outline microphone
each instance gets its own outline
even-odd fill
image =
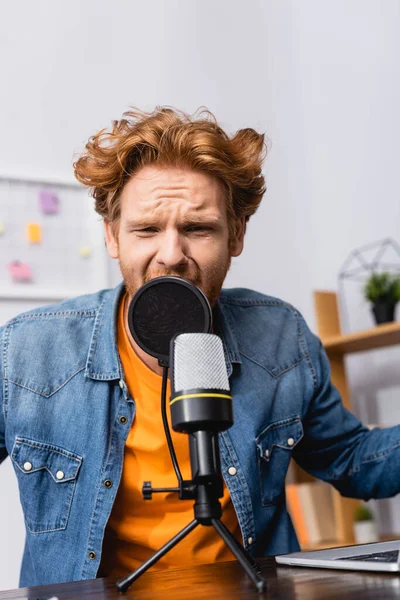
[[[230,393],[229,383],[222,341],[217,335],[208,333],[186,333],[175,336],[171,341],[170,349],[171,389],[170,406],[172,427],[175,431],[189,433],[200,430],[218,432],[224,431],[233,425],[233,418],[232,397]]]
[[[233,413],[232,402],[222,340],[216,335],[208,333],[180,333],[171,339],[169,357],[154,347],[164,365],[164,373],[168,372],[168,362],[171,373],[171,389],[170,406],[172,427],[175,431],[189,434],[189,448],[192,479],[183,482],[176,460],[166,418],[163,411],[163,420],[168,443],[178,480],[178,488],[152,488],[151,482],[144,482],[142,492],[144,499],[151,499],[153,492],[179,492],[180,499],[194,499],[194,519],[157,551],[132,573],[116,582],[117,589],[122,592],[126,591],[131,584],[198,526],[213,526],[260,592],[266,589],[266,583],[259,571],[257,564],[231,533],[221,520],[222,510],[219,498],[223,497],[223,482],[218,439],[219,433],[233,426]],[[163,400],[162,405],[165,409],[165,384],[162,391]]]
[[[189,448],[192,477],[195,493],[195,500],[194,510],[195,518],[204,524],[210,524],[212,519],[221,519],[222,511],[218,498],[223,497],[223,490],[218,437],[218,433],[227,429],[233,424],[233,414],[232,403],[222,341],[219,337],[213,334],[191,333],[175,336],[171,341],[170,363],[171,375],[171,394],[170,401],[171,423],[175,431],[189,434]]]

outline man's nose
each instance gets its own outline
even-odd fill
[[[168,269],[175,269],[186,265],[188,261],[185,251],[184,241],[177,231],[170,232],[165,232],[160,240],[160,244],[156,258],[158,264]]]

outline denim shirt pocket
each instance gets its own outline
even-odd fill
[[[21,502],[27,528],[32,533],[45,533],[66,529],[78,474],[83,458],[60,447],[20,437],[16,437],[11,456],[18,479]]]
[[[292,451],[303,437],[303,427],[300,417],[297,416],[273,422],[259,434],[255,441],[256,441],[258,459],[260,489],[262,504],[264,506],[275,505],[280,501],[284,493],[284,489],[285,479],[292,453]]]

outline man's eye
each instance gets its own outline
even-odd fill
[[[201,232],[210,232],[211,230],[211,228],[206,226],[198,225],[200,226],[194,226],[188,227],[187,231],[192,232],[196,232],[194,233]]]
[[[154,227],[145,227],[147,228],[143,228],[135,230],[135,233],[144,233],[142,234],[150,233],[154,233],[158,230]]]

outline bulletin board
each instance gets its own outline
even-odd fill
[[[94,210],[93,200],[88,194],[88,190],[77,183],[58,181],[25,179],[0,175],[0,298],[41,299],[52,299],[57,300],[92,292],[108,286],[108,262],[104,242],[102,219]]]

